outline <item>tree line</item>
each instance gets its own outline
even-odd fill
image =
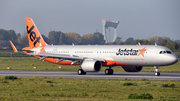
[[[60,31],[50,31],[47,37],[44,35],[42,35],[43,38],[47,44],[54,45],[72,45],[72,43],[76,45],[86,45],[88,44],[93,45],[97,44],[98,45],[104,45],[105,43],[104,37],[100,32],[96,32],[92,34],[86,34],[82,36],[81,36],[77,33],[74,32],[64,33]],[[11,40],[18,49],[22,49],[22,48],[27,46],[29,45],[28,41],[28,37],[27,33],[23,33],[22,35],[19,33],[16,34],[14,30],[8,30],[0,29],[0,48],[2,49],[4,47],[11,47],[9,43],[9,40]]]
[[[180,40],[174,40],[174,41],[167,37],[162,36],[164,37],[154,36],[152,37],[151,37],[145,40],[146,39],[138,39],[134,40],[134,43],[130,43],[131,44],[138,44],[139,41],[142,45],[155,45],[155,44],[167,47],[172,50],[180,50]],[[129,42],[125,41],[127,42],[124,44],[129,44]]]
[[[72,45],[72,43],[76,45],[89,45],[87,44],[94,45],[134,45],[138,44],[138,42],[142,44],[140,45],[153,45],[155,44],[165,46],[171,49],[172,50],[180,50],[180,40],[170,40],[170,38],[166,37],[159,37],[157,36],[151,37],[147,39],[135,39],[131,37],[127,39],[123,42],[121,38],[119,37],[118,36],[114,42],[106,43],[105,44],[104,36],[99,32],[93,32],[95,33],[91,34],[92,33],[83,35],[82,36],[77,33],[73,32],[66,33],[59,31],[50,31],[47,37],[44,35],[42,35],[43,38],[47,44],[54,45]],[[19,33],[15,33],[15,31],[13,30],[8,30],[0,29],[0,49],[4,48],[2,47],[6,47],[10,48],[9,40],[11,40],[15,45],[18,49],[22,49],[24,47],[28,46],[28,37],[27,33],[23,33],[22,35]]]

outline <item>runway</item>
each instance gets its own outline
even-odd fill
[[[156,76],[155,77],[154,72],[138,72],[134,73],[122,72],[114,72],[114,75],[105,75],[104,72],[97,72],[95,73],[89,72],[85,75],[78,75],[76,71],[33,71],[17,70],[0,70],[0,76],[15,75],[13,76],[24,77],[31,77],[35,76],[40,77],[46,77],[44,76],[56,78],[62,76],[60,77],[67,78],[81,78],[90,79],[88,78],[95,79],[93,78],[102,79],[126,79],[124,78],[138,80],[144,79],[153,80],[172,80],[180,81],[180,73],[161,73],[161,75],[160,76]]]

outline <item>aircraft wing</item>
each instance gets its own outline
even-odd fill
[[[58,54],[46,53],[42,53],[36,54],[28,53],[28,55],[33,55],[43,57],[49,58],[53,58],[62,59],[60,58],[71,60],[83,60],[84,58],[77,56],[72,55],[71,57],[71,55],[63,54]]]
[[[39,59],[42,60],[46,58],[54,58],[59,59],[57,62],[57,63],[63,61],[67,61],[68,60],[72,61],[72,64],[78,63],[82,63],[85,59],[90,59],[97,60],[103,62],[105,62],[105,60],[101,58],[95,58],[81,57],[75,55],[61,54],[46,53],[41,53],[37,54],[31,53],[26,53],[29,55],[33,55],[42,57]]]

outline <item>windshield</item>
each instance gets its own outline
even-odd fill
[[[159,54],[172,54],[172,52],[170,51],[160,51]]]

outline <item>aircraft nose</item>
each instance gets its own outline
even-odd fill
[[[171,64],[176,64],[174,63],[178,62],[178,57],[175,55],[173,55],[167,58],[167,59],[170,63]]]

